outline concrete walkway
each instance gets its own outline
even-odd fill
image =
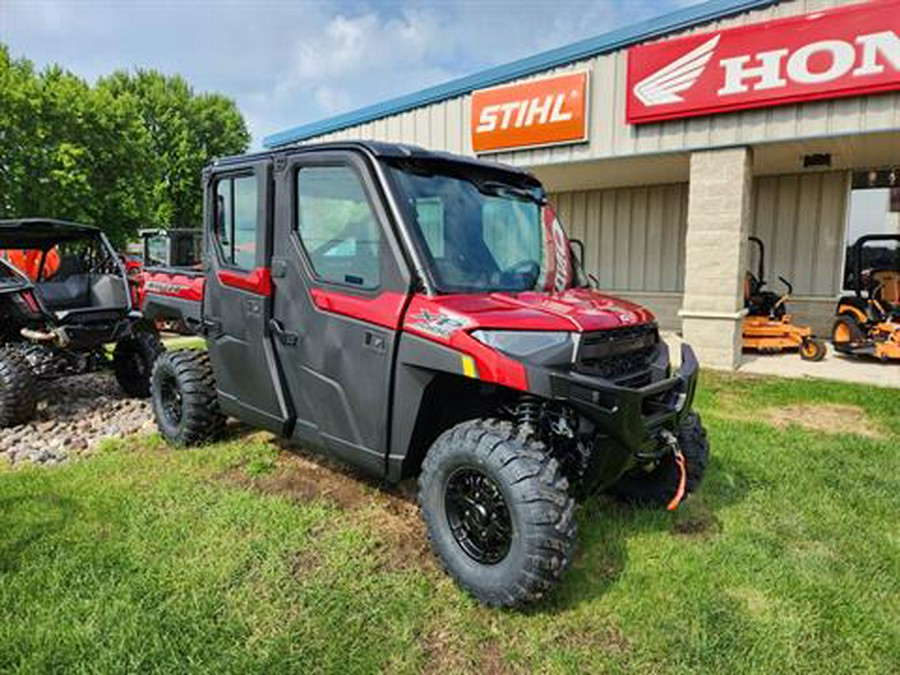
[[[851,357],[834,352],[830,344],[827,344],[828,354],[822,362],[810,362],[802,360],[797,353],[788,353],[769,355],[759,355],[746,352],[738,372],[801,378],[806,377],[825,379],[887,387],[900,388],[900,360],[883,363],[874,359]]]
[[[743,354],[743,361],[737,372],[796,378],[811,378],[832,380],[900,389],[900,360],[884,363],[871,359],[850,357],[835,353],[830,344],[826,344],[829,354],[820,362],[810,362],[802,360],[797,353],[790,352],[770,355],[761,355],[748,352]],[[663,331],[660,336],[669,344],[673,358],[673,362],[679,359],[681,338],[677,334]]]

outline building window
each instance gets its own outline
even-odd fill
[[[297,231],[316,275],[324,281],[368,289],[377,288],[380,284],[381,256],[381,231],[358,175],[349,167],[304,167],[297,172]]]
[[[852,178],[847,233],[843,286],[844,290],[853,290],[855,283],[853,276],[854,265],[850,257],[853,245],[863,235],[882,234],[900,235],[900,166],[895,168],[854,172]],[[869,269],[877,269],[897,257],[897,242],[892,242],[872,243],[863,249],[862,271],[864,275]]]
[[[253,269],[256,264],[256,237],[258,222],[257,182],[254,175],[220,179],[216,185],[216,227],[215,236],[222,259],[225,264],[243,269]]]

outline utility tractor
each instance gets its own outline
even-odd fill
[[[101,231],[94,227],[45,218],[0,221],[0,428],[27,422],[35,413],[38,381],[89,372],[109,362],[105,346],[114,343],[112,366],[121,388],[132,397],[148,397],[151,365],[162,349],[156,330],[144,322],[132,307],[126,273],[121,260]]]
[[[218,161],[204,173],[204,270],[147,270],[145,316],[178,318],[205,337],[208,351],[169,351],[156,360],[152,377],[153,407],[160,433],[175,446],[195,445],[219,436],[227,415],[315,448],[388,482],[417,476],[421,509],[433,550],[449,574],[476,598],[489,605],[518,606],[548,594],[572,561],[576,545],[575,502],[599,490],[672,509],[702,481],[709,448],[700,418],[692,409],[699,368],[692,349],[683,345],[675,368],[650,311],[591,289],[540,183],[530,174],[500,165],[401,145],[349,142],[292,148]]]
[[[745,286],[745,305],[747,312],[743,322],[742,344],[745,350],[767,353],[777,353],[788,350],[797,350],[802,360],[821,361],[826,355],[825,344],[812,336],[811,327],[795,325],[792,315],[787,312],[787,302],[793,291],[791,283],[783,277],[779,276],[779,280],[786,286],[786,293],[780,295],[764,289],[766,285],[765,274],[765,247],[761,239],[751,236],[748,240],[757,247],[758,257],[758,265],[757,274],[747,271]]]
[[[832,338],[835,350],[849,355],[874,357],[883,361],[900,360],[900,234],[864,235],[852,247],[848,258],[849,282],[853,289],[853,295],[846,295],[839,300],[832,332]]]

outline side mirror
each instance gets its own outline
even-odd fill
[[[569,239],[570,255],[575,258],[580,265],[583,265],[585,249],[583,241],[579,239]],[[579,251],[576,253],[575,249]]]

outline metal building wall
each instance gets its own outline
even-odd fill
[[[684,252],[688,191],[687,183],[644,187],[565,192],[549,196],[570,236],[580,239],[585,243],[585,267],[600,280],[600,288],[647,305],[655,312],[663,328],[678,329],[684,273]],[[767,276],[770,290],[784,291],[777,277],[781,274],[795,285],[792,310],[802,322],[811,323],[819,334],[826,334],[832,318],[834,301],[839,294],[845,242],[845,222],[849,191],[849,175],[846,171],[760,177],[754,181],[754,209],[753,234],[762,238],[767,248]],[[756,269],[756,258],[752,257],[752,268]]]
[[[825,173],[763,177],[755,179],[753,234],[761,238],[766,245],[767,268],[766,275],[773,290],[784,289],[778,281],[779,274],[788,279],[794,285],[794,294],[799,297],[820,297],[832,299],[839,294],[845,243],[845,227],[849,190],[849,175],[846,171]]]
[[[684,245],[687,209],[687,184],[558,193],[549,197],[570,236],[582,240],[585,246],[585,268],[596,276],[604,290],[662,293],[680,293],[683,288],[684,262]]]
[[[725,146],[900,129],[900,93],[817,102],[635,126],[625,123],[625,96],[627,51],[618,51],[543,73],[538,76],[584,69],[590,70],[591,106],[588,143],[540,149],[512,151],[490,155],[499,161],[522,166],[535,166]],[[471,154],[470,129],[470,98],[466,95],[312,139],[318,141],[363,138],[417,144],[428,148]],[[794,0],[668,36],[693,34],[802,14],[837,6],[857,3],[861,0]]]

